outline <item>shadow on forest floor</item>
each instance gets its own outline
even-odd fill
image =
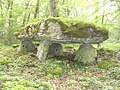
[[[33,54],[25,54],[17,53],[15,49],[8,47],[4,47],[4,46],[0,48],[0,89],[3,90],[51,90],[119,90],[120,88],[120,60],[120,53],[113,50],[105,49],[103,48],[99,50],[99,59],[101,59],[97,65],[86,66],[80,65],[82,64],[72,62],[74,56],[74,52],[69,50],[67,51],[69,52],[65,52],[64,56],[52,58],[48,58],[48,59],[43,61],[39,61]]]

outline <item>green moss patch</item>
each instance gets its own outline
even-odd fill
[[[98,37],[107,37],[108,39],[108,30],[106,28],[97,26],[93,24],[89,23],[86,23],[82,21],[68,18],[54,17],[48,17],[47,19],[43,19],[37,22],[32,22],[28,24],[24,27],[22,27],[20,31],[24,31],[25,30],[27,31],[31,26],[32,25],[33,25],[35,29],[34,32],[34,33],[38,32],[39,26],[41,23],[42,22],[44,21],[45,23],[45,32],[48,28],[48,21],[53,22],[58,22],[60,24],[61,28],[61,31],[62,29],[64,35],[67,35],[71,37],[82,38]]]
[[[53,22],[57,22],[61,25],[61,29],[64,31],[67,30],[68,26],[68,23],[67,25],[66,20],[68,20],[68,19],[57,17],[50,17],[45,20],[47,21]]]
[[[34,32],[37,32],[41,21],[36,21],[38,22],[33,22],[29,23],[25,26],[20,29],[20,32],[24,31],[22,30],[26,30],[31,26],[35,27],[34,28]]]
[[[60,24],[64,34],[67,35],[79,38],[83,38],[96,37],[94,36],[98,37],[102,36],[101,37],[107,36],[108,38],[108,30],[104,27],[100,27],[95,25],[91,23],[86,23],[82,21],[78,20],[76,20],[68,18],[54,17],[56,18],[51,17],[47,19],[47,21],[58,22]]]

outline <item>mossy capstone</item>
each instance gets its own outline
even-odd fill
[[[94,24],[87,23],[81,22],[83,21],[74,20],[66,18],[56,18],[50,17],[50,18],[39,20],[41,21],[29,24],[21,29],[20,32],[16,33],[16,37],[20,39],[27,38],[33,38],[33,40],[38,41],[44,40],[45,39],[51,42],[69,43],[90,43],[94,44],[96,43],[100,43],[108,39],[108,30],[102,27],[95,26]]]

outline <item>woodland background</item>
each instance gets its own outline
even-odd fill
[[[0,0],[0,90],[120,90],[120,0]],[[74,62],[74,60],[71,60],[71,53],[77,51],[80,45],[76,44],[63,44],[63,51],[67,51],[64,57],[47,58],[46,60],[41,61],[32,53],[27,53],[25,54],[17,52],[20,44],[20,41],[15,38],[14,33],[20,31],[20,29],[29,23],[34,21],[38,21],[42,18],[46,18],[50,16],[59,17],[72,18],[80,20],[89,23],[93,23],[96,25],[104,27],[109,30],[109,39],[102,43],[100,47],[97,47],[97,45],[92,45],[98,50],[98,56],[101,61],[94,65],[83,65],[80,63]]]
[[[0,0],[0,42],[3,44],[11,44],[16,43],[17,40],[15,38],[13,34],[14,32],[19,31],[20,28],[33,21],[40,20],[41,18],[45,18],[51,15],[57,17],[65,17],[74,18],[85,21],[86,22],[94,23],[98,25],[102,25],[106,27],[110,32],[110,37],[108,41],[113,43],[119,43],[120,41],[120,26],[119,28],[120,20],[120,1],[118,0],[77,0]]]

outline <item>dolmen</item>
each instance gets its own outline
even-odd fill
[[[85,64],[92,64],[95,60],[97,56],[97,50],[91,45],[93,44],[97,44],[101,43],[109,38],[108,34],[108,30],[103,27],[100,27],[90,23],[86,23],[79,20],[77,20],[66,18],[52,17],[48,17],[50,18],[42,19],[37,22],[33,22],[20,29],[19,32],[16,32],[15,35],[17,38],[17,39],[21,40],[21,44],[19,47],[19,51],[22,52],[32,52],[36,53],[36,56],[41,60],[45,60],[48,54],[56,55],[58,56],[63,54],[63,50],[62,44],[66,43],[67,44],[80,44],[80,46],[77,52],[76,53],[74,60],[79,61]],[[33,41],[35,41],[39,42],[39,45],[36,50],[36,48],[34,44],[33,45]]]

